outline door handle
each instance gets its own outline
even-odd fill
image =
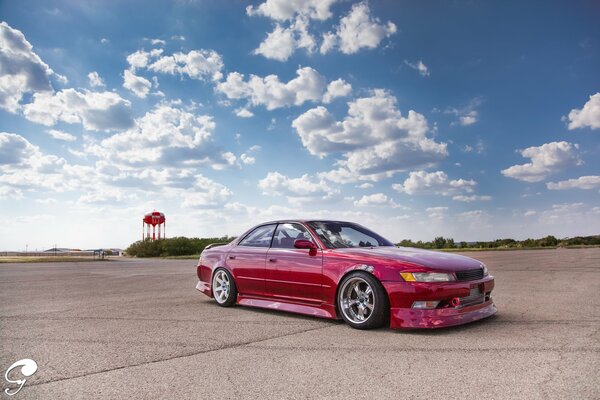
[[[275,258],[269,258],[269,262],[275,262],[278,260]]]
[[[228,257],[231,261],[232,260],[236,259],[236,256],[230,256]]]

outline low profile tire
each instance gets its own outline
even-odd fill
[[[389,312],[389,303],[387,295],[384,288],[378,280],[370,274],[363,272],[354,272],[344,277],[339,286],[338,297],[338,307],[341,315],[347,324],[356,329],[372,329],[380,327],[387,323]]]
[[[229,307],[235,305],[237,298],[237,288],[231,274],[226,269],[220,268],[214,272],[212,282],[212,292],[217,304],[223,307]]]

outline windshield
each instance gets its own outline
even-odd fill
[[[320,221],[312,221],[307,223],[319,237],[325,246],[329,248],[346,248],[367,247],[390,246],[394,246],[392,243],[375,233],[358,225],[346,222]]]

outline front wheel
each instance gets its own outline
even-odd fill
[[[355,329],[370,329],[380,327],[386,323],[389,312],[389,304],[387,296],[384,289],[378,280],[373,276],[363,272],[354,272],[345,277],[340,284],[340,288],[338,292],[338,307],[345,322]]]
[[[219,306],[229,307],[235,304],[237,299],[237,288],[231,274],[226,269],[220,268],[215,271],[212,281],[212,287],[213,295]]]

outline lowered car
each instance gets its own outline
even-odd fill
[[[291,312],[333,319],[341,318],[353,328],[362,329],[378,328],[387,324],[392,328],[437,328],[463,324],[493,315],[497,311],[491,296],[495,281],[482,262],[460,255],[411,248],[397,247],[383,237],[355,223],[339,221],[307,220],[282,220],[264,223],[254,227],[228,244],[208,246],[201,254],[197,267],[198,282],[196,289],[213,298],[219,306],[228,307],[236,304]]]

